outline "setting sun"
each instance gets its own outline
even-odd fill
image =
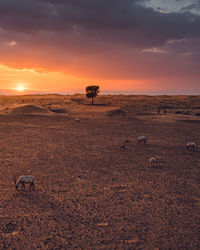
[[[17,91],[22,92],[26,90],[25,86],[21,84],[19,85],[14,89]]]

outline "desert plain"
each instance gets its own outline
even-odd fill
[[[154,96],[100,95],[95,100],[95,104],[91,105],[85,95],[76,94],[71,96],[53,95],[1,96],[0,101],[0,249],[200,249],[200,96]],[[35,179],[35,190],[29,191],[27,185],[25,191],[21,190],[21,186],[15,191],[13,175],[17,177],[21,175],[32,175]],[[197,142],[198,148],[194,150],[185,149],[188,141]],[[137,143],[137,137],[144,134],[147,138],[147,142],[144,146]],[[149,157],[155,157],[158,161],[152,168],[149,163]],[[122,145],[124,140],[129,140],[123,149]],[[75,119],[80,118],[80,123]]]

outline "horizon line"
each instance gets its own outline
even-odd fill
[[[98,96],[111,95],[115,96],[115,95],[134,96],[174,96],[200,96],[200,93],[196,93],[192,92],[191,93],[185,92],[159,92],[155,93],[143,92],[103,92],[102,94],[102,92],[98,94]],[[79,93],[81,92],[68,93],[70,92],[39,92],[41,91],[30,93],[2,93],[0,90],[0,96],[6,96],[10,97],[19,96],[23,97],[24,96],[30,96],[45,95],[43,96],[52,95],[66,96],[69,95],[85,95],[85,92]]]

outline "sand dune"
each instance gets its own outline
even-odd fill
[[[48,108],[51,112],[58,114],[67,114],[69,111],[65,108],[61,107],[63,106],[55,105],[57,106],[53,105]]]
[[[50,116],[51,112],[46,108],[42,107],[38,105],[25,104],[23,105],[6,106],[8,107],[4,108],[3,113],[20,114],[30,114],[41,115],[45,115],[49,114]]]
[[[110,115],[111,116],[115,114],[117,114],[121,115],[123,112],[120,107],[121,106],[107,105],[87,105],[83,104],[79,105],[76,105],[72,104],[74,105],[69,105],[68,104],[67,109],[70,115],[74,116],[75,115],[81,117],[85,117],[98,116],[106,116]]]
[[[108,112],[106,113],[110,116],[123,116],[124,117],[126,113],[124,110],[120,108],[116,108],[116,109],[111,110]]]

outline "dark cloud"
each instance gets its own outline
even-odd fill
[[[115,77],[131,79],[134,77],[139,78],[142,76],[148,78],[156,75],[179,74],[183,71],[185,75],[191,70],[197,72],[199,65],[197,58],[199,58],[197,41],[200,36],[200,16],[186,11],[181,12],[163,13],[158,9],[157,11],[144,5],[145,1],[137,0],[5,0],[0,0],[0,48],[1,62],[14,66],[17,65],[22,67],[28,64],[31,67],[40,67],[68,72],[75,75],[77,71],[83,75],[102,77]],[[168,45],[167,41],[175,41],[184,39],[190,42],[184,43],[172,42]],[[185,53],[185,60],[189,64],[181,62]],[[161,50],[153,48],[159,46]],[[168,53],[159,53],[166,50]],[[148,50],[144,51],[145,48],[151,48]],[[176,55],[176,59],[171,55]]]
[[[181,11],[185,12],[186,11],[199,11],[200,9],[200,1],[196,1],[198,2],[192,3],[182,8]]]
[[[92,38],[115,42],[126,43],[134,45],[154,46],[162,44],[169,39],[176,39],[200,36],[200,17],[190,13],[161,13],[150,8],[147,8],[139,4],[145,1],[127,0],[77,0],[29,0],[0,0],[0,27],[6,30],[11,30],[17,32],[27,33],[38,32],[42,30],[49,31],[56,33],[70,34],[72,36],[76,36],[75,31],[80,33],[82,37],[86,36]]]

